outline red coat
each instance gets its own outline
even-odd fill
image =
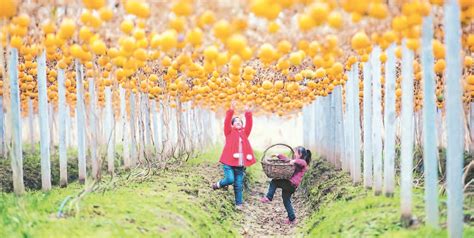
[[[233,166],[242,166],[239,163],[239,135],[242,140],[242,150],[243,156],[242,160],[243,164],[242,165],[246,167],[253,165],[256,161],[252,148],[248,139],[251,131],[253,122],[252,119],[252,113],[248,111],[245,114],[246,122],[244,128],[239,130],[232,128],[231,122],[234,112],[231,108],[226,112],[226,116],[224,124],[224,133],[226,138],[226,142],[221,156],[220,158],[220,162],[226,165]]]

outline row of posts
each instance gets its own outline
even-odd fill
[[[405,40],[402,44],[401,75],[401,116],[397,118],[395,98],[396,62],[395,44],[386,49],[387,59],[385,66],[384,102],[382,102],[380,47],[374,47],[368,62],[361,63],[362,74],[359,78],[359,66],[356,62],[347,73],[348,79],[345,85],[335,87],[330,95],[318,98],[303,110],[304,129],[310,133],[304,134],[304,144],[314,149],[324,158],[331,162],[334,166],[350,173],[353,183],[372,189],[377,196],[383,193],[387,196],[392,196],[395,191],[395,172],[396,138],[399,133],[401,150],[400,161],[400,190],[402,222],[408,222],[412,219],[413,195],[413,157],[415,128],[414,101],[414,77],[413,68],[414,52],[406,47]],[[466,145],[463,119],[465,115],[463,110],[462,95],[461,33],[459,17],[460,9],[456,0],[446,1],[444,18],[447,66],[445,73],[446,83],[445,91],[446,109],[446,154],[448,228],[450,237],[462,237],[463,223],[463,153]],[[432,49],[433,29],[433,16],[428,16],[423,19],[422,32],[422,46],[421,53],[423,102],[421,127],[422,131],[423,162],[424,174],[426,225],[439,228],[438,170],[437,111],[435,101],[435,87],[434,58]],[[470,128],[474,127],[474,103],[470,102]],[[363,81],[363,97],[359,99],[359,84]],[[342,91],[344,87],[346,100],[343,102]]]
[[[67,186],[68,149],[77,150],[78,170],[79,182],[84,183],[88,175],[93,179],[100,178],[102,157],[106,160],[107,172],[113,175],[117,158],[124,158],[118,163],[129,169],[151,162],[165,161],[169,158],[191,153],[215,143],[216,122],[214,113],[205,109],[193,108],[190,102],[176,102],[177,108],[170,107],[171,102],[152,100],[144,93],[129,93],[129,99],[124,88],[117,86],[120,99],[120,115],[114,115],[112,104],[112,87],[105,87],[105,108],[100,108],[97,104],[96,86],[93,78],[87,79],[89,88],[85,89],[83,85],[84,76],[82,64],[75,61],[77,100],[74,116],[70,116],[70,107],[66,102],[65,73],[63,69],[58,69],[58,106],[56,112],[48,101],[46,79],[46,62],[45,51],[38,56],[38,114],[33,112],[32,100],[29,100],[27,119],[22,118],[18,74],[18,49],[12,48],[9,53],[8,64],[9,78],[5,80],[9,87],[9,100],[0,97],[0,157],[11,159],[14,192],[21,195],[25,190],[23,180],[23,152],[27,151],[24,142],[28,142],[34,151],[39,132],[42,189],[46,191],[51,189],[51,154],[58,153],[60,168],[60,186]],[[119,157],[116,149],[119,144],[123,149]],[[85,101],[85,90],[88,90],[89,96],[88,104]],[[56,143],[53,137],[57,138],[58,151],[53,151]],[[131,113],[127,113],[127,102]],[[29,133],[23,133],[27,129]]]

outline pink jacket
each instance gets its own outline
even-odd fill
[[[294,187],[297,188],[301,182],[304,175],[307,170],[307,164],[305,160],[301,159],[295,159],[294,161],[295,167],[295,171],[292,176],[289,180]],[[278,157],[280,160],[289,161],[291,160],[284,155],[280,154],[279,153]]]
[[[232,128],[231,122],[234,112],[235,111],[231,109],[227,111],[224,124],[224,131],[226,142],[222,154],[220,158],[220,162],[226,165],[233,166],[243,166],[248,167],[256,163],[256,160],[250,143],[248,139],[251,132],[253,123],[252,118],[252,114],[249,110],[245,114],[246,121],[244,129],[239,130]],[[239,144],[240,142],[239,137],[242,141],[242,147],[243,159],[242,164],[239,164]]]

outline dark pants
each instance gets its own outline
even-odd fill
[[[244,171],[245,167],[239,167],[233,166],[223,165],[224,177],[220,182],[219,180],[219,186],[222,187],[234,184],[233,185],[235,197],[235,204],[238,205],[242,205],[243,201],[243,189]]]
[[[287,211],[289,220],[291,221],[295,220],[296,217],[291,202],[291,197],[294,192],[295,192],[296,188],[292,185],[290,181],[285,179],[273,179],[270,184],[269,187],[268,192],[266,196],[269,200],[273,200],[273,197],[275,192],[277,188],[281,188],[282,190],[282,195],[283,201],[286,211]]]

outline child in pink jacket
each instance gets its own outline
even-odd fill
[[[261,203],[267,203],[272,201],[275,192],[277,188],[281,188],[283,201],[285,208],[288,214],[288,219],[285,224],[292,224],[296,223],[296,217],[291,202],[291,197],[294,192],[301,182],[302,178],[308,167],[311,160],[311,151],[299,146],[294,149],[295,153],[292,160],[280,154],[275,156],[282,160],[289,161],[289,163],[295,165],[295,170],[292,176],[289,180],[285,179],[273,179],[270,184],[266,197],[261,198]]]

